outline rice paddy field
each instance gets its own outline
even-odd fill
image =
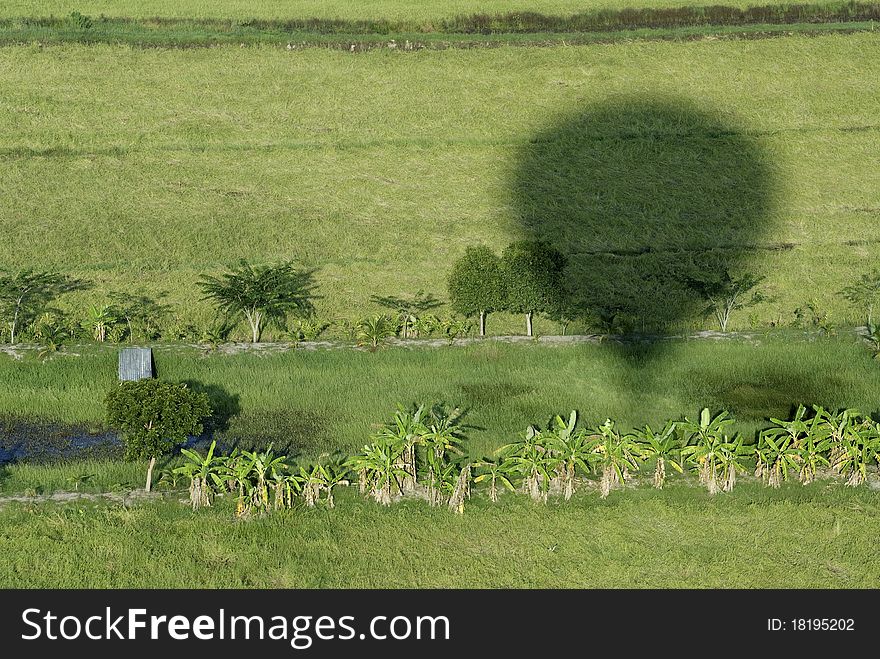
[[[445,302],[447,272],[467,247],[481,242],[499,251],[516,239],[545,239],[566,254],[568,287],[587,304],[627,302],[636,339],[569,343],[487,341],[443,347],[295,349],[154,345],[158,376],[206,392],[214,410],[205,432],[226,447],[267,447],[303,459],[360,449],[399,404],[443,402],[466,410],[466,453],[475,460],[522,436],[526,427],[575,409],[586,426],[612,418],[625,428],[728,409],[748,442],[774,417],[787,418],[798,403],[879,414],[880,364],[850,328],[863,322],[864,310],[845,302],[840,290],[874,267],[880,254],[880,36],[873,31],[876,5],[826,4],[808,10],[825,21],[730,24],[695,0],[462,0],[260,1],[8,0],[0,8],[0,267],[50,269],[92,281],[90,288],[63,296],[57,306],[73,318],[119,291],[167,295],[177,324],[206,328],[216,318],[195,283],[239,262],[293,261],[315,273],[317,317],[339,323],[379,311],[372,296],[411,296],[420,290]],[[628,486],[601,500],[591,479],[566,503],[552,496],[547,506],[507,493],[494,505],[478,490],[461,517],[410,498],[385,509],[342,487],[336,509],[302,507],[239,520],[229,496],[191,512],[179,487],[141,498],[145,464],[125,462],[105,423],[104,396],[115,383],[118,346],[72,343],[43,360],[32,347],[3,348],[0,361],[0,584],[6,587],[878,587],[875,541],[880,525],[876,465],[860,488],[831,479],[770,489],[746,475],[732,492],[710,497],[691,476],[673,477],[665,490]],[[734,273],[760,276],[761,302],[733,313],[726,339],[656,337],[712,326],[700,300],[658,276],[710,257]],[[642,11],[679,8],[685,18],[673,28],[653,26]],[[520,333],[523,318],[491,313],[490,334]],[[570,33],[576,15],[607,16],[610,28]],[[541,316],[538,334],[557,334],[562,326]],[[156,467],[166,475],[180,456],[168,456]],[[568,331],[593,332],[588,322],[574,322]]]

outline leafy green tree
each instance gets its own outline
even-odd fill
[[[8,271],[0,271],[0,312],[9,322],[10,343],[15,344],[17,330],[49,310],[51,303],[64,293],[86,287],[86,282],[51,271],[37,271],[33,269],[25,269],[14,272]]]
[[[501,256],[506,292],[506,307],[508,311],[525,314],[527,335],[533,336],[533,314],[558,311],[563,302],[565,295],[563,272],[566,264],[565,257],[548,243],[544,241],[518,241],[507,246]]]
[[[118,430],[125,445],[126,460],[149,460],[145,488],[148,493],[151,489],[153,469],[157,458],[171,450],[175,444],[185,441],[189,435],[196,435],[202,432],[202,421],[212,413],[208,397],[205,393],[192,391],[184,384],[164,382],[156,379],[144,379],[137,381],[121,382],[109,391],[105,400],[108,424]]]
[[[880,302],[880,269],[876,269],[868,273],[864,274],[853,284],[844,288],[841,292],[845,299],[854,305],[865,310],[867,318],[867,325],[870,327],[873,323],[873,310]]]
[[[314,310],[312,302],[314,289],[313,272],[297,269],[291,261],[273,265],[254,266],[242,259],[238,266],[218,277],[204,275],[199,283],[205,295],[202,300],[211,300],[229,319],[244,315],[250,326],[254,344],[259,341],[266,324],[273,323],[283,328],[288,314],[295,311],[304,314],[310,313]]]
[[[753,306],[766,300],[762,294],[754,290],[764,279],[748,273],[738,277],[733,275],[726,267],[715,270],[708,269],[697,275],[689,277],[687,282],[688,286],[702,297],[707,303],[706,312],[714,315],[722,332],[727,331],[729,320],[733,311]]]
[[[465,254],[454,263],[448,278],[448,289],[453,310],[467,317],[479,316],[479,336],[485,336],[485,322],[487,314],[504,308],[506,299],[506,289],[504,273],[499,257],[488,247],[481,245],[466,248]]]

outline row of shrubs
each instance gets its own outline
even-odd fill
[[[249,326],[250,341],[260,342],[267,327],[275,327],[276,337],[292,341],[313,340],[330,330],[375,349],[388,337],[457,336],[469,332],[476,321],[480,336],[486,333],[486,316],[498,311],[524,315],[527,336],[533,336],[533,317],[539,313],[561,324],[564,332],[572,321],[585,324],[601,333],[626,333],[626,299],[620,298],[593,300],[585,306],[575,300],[566,275],[567,258],[549,243],[541,241],[517,241],[506,246],[499,256],[486,246],[471,246],[451,267],[447,280],[450,307],[457,316],[441,317],[435,313],[444,303],[421,291],[409,297],[371,297],[371,302],[388,311],[368,318],[332,323],[316,317],[314,271],[298,268],[291,262],[256,266],[244,261],[218,276],[203,274],[197,286],[215,309],[215,322],[202,330],[187,322],[161,297],[115,292],[108,293],[103,304],[90,307],[83,317],[62,313],[54,304],[64,294],[92,287],[92,283],[55,272],[25,270],[14,272],[0,271],[0,315],[5,321],[10,344],[30,339],[43,344],[45,355],[57,351],[68,340],[88,337],[99,342],[174,340],[197,340],[213,346],[229,340],[242,325]],[[721,331],[726,331],[731,314],[767,300],[758,288],[762,278],[747,274],[735,277],[724,263],[704,262],[701,274],[688,275],[688,290],[705,303],[705,316],[714,316]],[[880,303],[880,270],[873,270],[840,292],[843,297],[866,314],[869,334],[880,349],[880,336],[872,322],[873,308]],[[828,318],[814,302],[796,310],[794,324],[830,328]]]
[[[399,407],[392,420],[383,426],[356,456],[325,458],[316,463],[294,464],[272,451],[235,451],[227,456],[216,456],[213,442],[206,455],[183,449],[186,462],[165,474],[166,482],[183,475],[190,481],[190,498],[193,509],[210,506],[217,493],[236,495],[238,516],[289,508],[300,502],[309,507],[322,504],[332,508],[334,487],[356,483],[361,494],[385,506],[402,497],[421,497],[433,506],[445,506],[460,514],[476,485],[484,487],[488,499],[495,503],[503,490],[522,493],[543,504],[553,495],[569,500],[586,478],[596,477],[601,498],[631,482],[649,464],[652,486],[661,489],[672,473],[692,473],[711,494],[733,490],[738,475],[751,471],[768,486],[777,488],[792,478],[806,485],[818,478],[841,477],[849,487],[865,483],[869,466],[880,461],[880,424],[854,409],[831,411],[818,406],[799,406],[791,420],[771,419],[772,426],[760,432],[756,443],[747,444],[741,434],[731,432],[732,418],[723,411],[714,416],[704,408],[697,419],[670,420],[660,428],[621,429],[610,419],[594,427],[578,427],[578,413],[554,417],[545,429],[530,425],[521,439],[500,448],[494,455],[476,461],[465,455],[463,445],[466,429],[460,410],[443,405]]]
[[[235,338],[234,327],[215,324],[203,329],[171,312],[139,320],[130,324],[126,318],[115,306],[108,304],[90,307],[84,317],[76,317],[57,310],[46,312],[22,329],[17,335],[18,342],[32,342],[41,346],[45,355],[60,351],[66,343],[77,341],[94,341],[100,343],[152,342],[161,340],[197,342],[210,348]],[[383,313],[354,319],[324,319],[314,316],[294,319],[275,335],[278,340],[294,343],[319,340],[326,337],[356,341],[361,346],[377,348],[388,338],[455,338],[470,333],[474,325],[466,319],[452,315]]]

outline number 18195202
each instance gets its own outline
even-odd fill
[[[767,627],[768,631],[855,631],[855,621],[851,618],[794,618],[788,619],[768,618],[767,623]]]

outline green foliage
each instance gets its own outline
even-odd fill
[[[636,435],[619,431],[614,421],[607,419],[604,423],[591,431],[593,437],[592,456],[593,466],[601,468],[600,496],[604,498],[608,496],[611,490],[618,485],[623,486],[639,468],[640,448]]]
[[[442,302],[431,294],[426,294],[423,290],[419,290],[414,296],[408,297],[386,296],[371,296],[371,300],[381,307],[391,310],[395,314],[397,321],[401,338],[407,339],[417,335],[418,319],[427,312],[442,306]]]
[[[51,303],[65,293],[83,288],[87,285],[84,281],[54,271],[40,271],[30,268],[14,271],[0,270],[0,313],[7,323],[9,330],[10,343],[15,344],[17,330],[42,314],[50,310]]]
[[[125,457],[130,460],[148,459],[150,463],[147,478],[147,491],[151,486],[151,477],[156,458],[168,452],[177,444],[185,441],[188,436],[199,434],[202,430],[202,423],[212,412],[207,394],[190,390],[186,385],[151,379],[143,379],[137,381],[121,382],[109,391],[105,399],[107,424],[118,430],[125,445]]]
[[[713,417],[707,408],[703,408],[697,423],[686,419],[676,425],[682,434],[682,442],[681,455],[699,476],[700,483],[706,487],[710,494],[715,494],[721,491],[730,492],[736,484],[736,474],[746,471],[743,465],[744,459],[753,454],[753,448],[745,446],[743,438],[739,433],[730,438],[727,432],[733,421],[724,410]]]
[[[453,264],[448,277],[447,286],[453,310],[466,317],[480,316],[480,336],[485,335],[485,315],[494,311],[505,309],[507,304],[507,282],[500,259],[490,248],[480,245],[466,248],[464,255]]]
[[[674,421],[667,421],[660,431],[654,431],[649,424],[642,429],[634,431],[635,438],[641,445],[641,456],[645,459],[655,458],[656,462],[654,478],[654,487],[661,490],[666,480],[666,464],[668,463],[679,473],[683,473],[683,469],[681,454],[681,445],[676,434],[677,426]]]
[[[82,30],[90,30],[93,26],[92,18],[77,11],[72,11],[68,18],[69,22],[75,29]]]
[[[866,315],[866,324],[870,327],[873,323],[873,313],[874,309],[880,302],[880,269],[875,269],[870,272],[862,274],[856,282],[842,289],[841,294],[844,298]]]
[[[199,452],[182,447],[181,452],[186,461],[180,466],[173,469],[173,473],[183,475],[190,479],[190,500],[193,510],[210,506],[213,499],[213,487],[221,487],[223,483],[223,460],[215,455],[216,441],[212,441],[206,455],[202,456]]]
[[[252,329],[252,342],[259,342],[266,323],[273,323],[283,328],[289,313],[296,312],[306,315],[314,311],[312,302],[314,285],[312,272],[296,268],[292,262],[285,262],[275,265],[253,265],[242,259],[238,266],[218,277],[203,275],[199,284],[204,294],[203,300],[211,300],[227,318],[235,318],[244,315]]]
[[[706,313],[714,315],[721,331],[726,332],[732,312],[759,304],[764,301],[764,296],[754,289],[762,282],[764,278],[748,273],[738,276],[733,275],[727,267],[716,269],[707,268],[689,277],[687,284],[707,302]]]
[[[92,337],[96,342],[103,343],[107,338],[108,332],[118,320],[116,310],[110,305],[104,305],[89,307],[86,318],[83,322],[83,327],[91,333]]]
[[[109,298],[116,317],[127,325],[128,333],[129,342],[134,342],[136,336],[148,341],[159,337],[163,323],[171,311],[171,306],[164,301],[166,293],[161,293],[154,297],[139,293],[131,293],[114,291],[109,294]]]
[[[564,302],[565,290],[563,276],[566,261],[563,255],[548,243],[543,241],[520,241],[509,244],[504,250],[501,257],[506,291],[506,307],[509,312],[526,314],[528,336],[532,336],[532,314],[537,313],[548,312],[559,308]]]
[[[868,323],[866,330],[866,335],[865,337],[871,348],[874,359],[880,359],[880,329],[872,323]]]
[[[396,333],[396,329],[394,321],[386,315],[377,315],[373,317],[362,319],[356,323],[356,338],[359,346],[366,347],[373,353],[377,350],[390,338],[394,337]]]
[[[315,341],[331,326],[330,322],[324,321],[312,316],[296,320],[293,326],[289,331],[289,335],[295,342],[304,341]]]

